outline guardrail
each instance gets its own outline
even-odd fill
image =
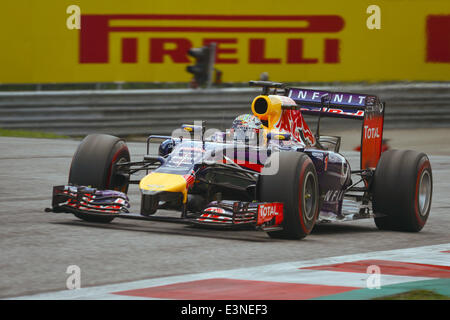
[[[90,133],[99,132],[121,136],[132,135],[169,134],[183,123],[191,123],[196,120],[206,120],[207,127],[221,129],[228,127],[236,115],[249,112],[252,99],[261,91],[255,88],[227,88],[225,89],[207,89],[121,90],[13,92],[0,92],[0,128],[36,130],[74,136],[83,136]],[[438,127],[450,127],[450,83],[403,83],[398,84],[313,86],[318,89],[374,94],[386,103],[385,128]],[[334,120],[326,119],[323,126],[347,128],[349,120]],[[312,128],[316,122],[315,118],[307,118],[308,122]]]

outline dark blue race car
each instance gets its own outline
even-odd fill
[[[310,233],[316,223],[373,218],[379,229],[420,231],[426,223],[430,211],[432,194],[432,170],[427,155],[413,151],[391,150],[382,153],[383,128],[385,104],[375,96],[362,94],[334,92],[288,87],[281,83],[253,81],[249,85],[262,87],[262,93],[253,100],[250,113],[237,117],[227,131],[206,130],[204,124],[184,125],[171,136],[149,136],[147,140],[147,153],[141,161],[131,162],[128,148],[123,140],[114,136],[99,134],[86,136],[74,154],[69,175],[69,184],[54,187],[52,206],[48,211],[72,213],[81,219],[92,222],[109,222],[116,218],[173,221],[205,226],[228,227],[249,227],[265,231],[273,238],[301,239]],[[320,135],[319,125],[313,134],[304,119],[305,114],[321,117],[347,118],[361,121],[360,167],[353,170],[345,157],[339,153],[341,137]],[[130,184],[138,184],[141,192],[140,212],[131,213],[127,191]],[[177,218],[156,214],[160,209],[177,210],[182,214]],[[149,155],[150,144],[156,141],[160,142],[158,155]],[[132,177],[144,171],[146,176],[137,180]]]

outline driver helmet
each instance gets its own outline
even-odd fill
[[[246,141],[252,140],[256,138],[260,131],[263,127],[261,121],[255,116],[251,114],[244,114],[237,117],[233,120],[232,125],[230,132],[233,138],[233,140]]]
[[[165,157],[170,154],[173,150],[174,146],[173,139],[167,139],[160,144],[159,148],[159,152],[158,152],[160,156]]]

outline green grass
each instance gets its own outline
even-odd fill
[[[4,129],[0,128],[0,136],[7,137],[16,137],[31,138],[35,138],[56,139],[65,139],[70,138],[67,136],[51,133],[36,131],[16,130]]]
[[[450,300],[449,296],[442,295],[433,291],[429,290],[413,290],[411,291],[405,292],[389,296],[381,297],[373,299],[375,300]]]

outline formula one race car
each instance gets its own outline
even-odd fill
[[[413,151],[391,150],[381,153],[385,105],[376,96],[361,94],[333,92],[287,87],[281,83],[253,81],[249,85],[262,87],[262,93],[253,100],[250,114],[238,116],[226,132],[205,130],[204,124],[184,125],[171,136],[148,136],[147,151],[142,161],[131,162],[128,148],[122,139],[110,135],[98,134],[88,135],[80,144],[72,160],[68,185],[54,186],[52,207],[46,211],[71,213],[88,222],[109,222],[116,218],[171,221],[207,226],[233,227],[244,226],[266,231],[273,238],[301,239],[310,233],[316,223],[326,221],[343,221],[374,217],[377,228],[384,230],[420,231],[426,223],[430,211],[432,196],[432,170],[427,155]],[[321,117],[348,118],[362,121],[360,168],[352,170],[348,161],[339,153],[340,137],[319,135]],[[129,184],[138,184],[141,192],[140,213],[132,213],[127,195]],[[317,115],[319,119],[316,132],[311,132],[302,114]],[[181,211],[181,217],[154,215],[160,209]],[[150,144],[156,141],[160,142],[158,155],[149,154]],[[146,176],[138,180],[131,178],[144,171]]]

